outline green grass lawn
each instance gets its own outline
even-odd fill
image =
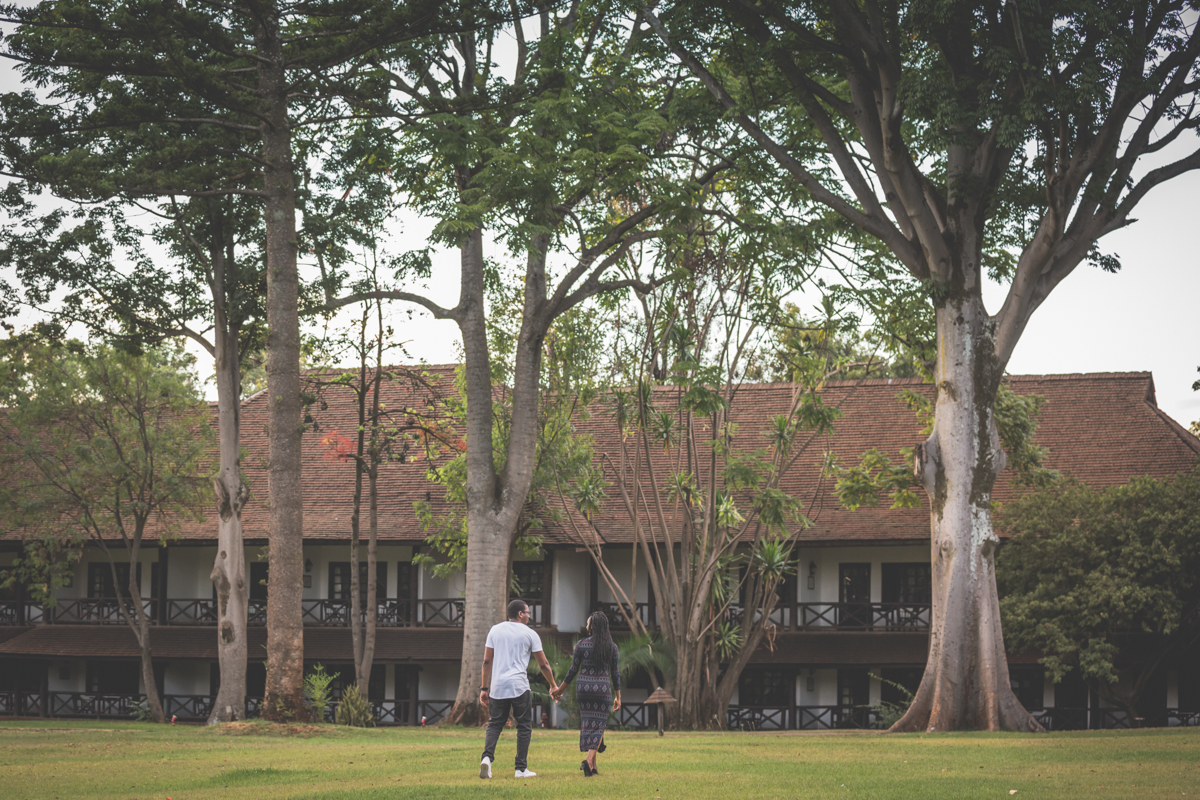
[[[148,724],[58,721],[0,723],[0,796],[9,800],[29,798],[121,798],[191,800],[202,798],[301,798],[351,800],[382,798],[627,798],[695,800],[699,798],[1017,798],[1158,798],[1200,796],[1200,729],[1086,732],[1036,735],[979,733],[887,736],[874,733],[676,733],[610,732],[600,775],[586,780],[578,769],[577,734],[535,730],[529,759],[537,778],[513,779],[514,730],[504,732],[491,782],[477,777],[483,731],[412,729],[354,730],[323,725],[304,733],[282,734],[277,727],[245,723],[239,731]]]

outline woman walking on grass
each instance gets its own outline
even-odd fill
[[[604,613],[597,611],[590,616],[587,622],[587,630],[590,636],[580,641],[575,647],[572,666],[556,690],[550,693],[556,702],[561,699],[565,688],[578,674],[579,680],[576,691],[580,715],[580,750],[588,755],[579,765],[587,778],[597,773],[597,753],[604,748],[603,738],[609,714],[621,708],[618,651],[610,636],[608,620]]]

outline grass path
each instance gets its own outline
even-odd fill
[[[385,798],[636,798],[643,800],[678,800],[762,798],[914,798],[1043,800],[1049,798],[1200,798],[1200,729],[1085,732],[1035,735],[979,733],[887,736],[877,734],[735,733],[610,733],[599,776],[585,780],[578,769],[577,734],[535,730],[529,762],[537,778],[521,780],[511,777],[516,732],[506,730],[498,749],[494,780],[477,778],[482,731],[405,729],[355,730],[325,726],[287,734],[274,727],[248,722],[237,732],[197,727],[61,721],[0,723],[0,796],[8,800],[110,798],[197,800],[213,798],[303,798],[307,800],[373,800]]]

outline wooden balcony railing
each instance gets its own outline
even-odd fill
[[[418,707],[418,712],[416,721],[418,725],[434,725],[448,715],[452,709],[454,704],[454,700],[429,700],[419,702]]]
[[[423,599],[418,601],[418,617],[417,624],[430,627],[460,627],[464,624],[465,602],[464,598],[449,598],[445,599]]]
[[[797,630],[885,631],[925,631],[929,629],[931,608],[929,604],[905,603],[799,603],[796,624]]]
[[[26,624],[23,612],[25,605],[22,601],[11,600],[7,601],[0,601],[0,625],[10,626]]]
[[[597,602],[595,610],[603,611],[607,615],[611,629],[628,631],[630,627],[621,611],[623,605],[627,615],[630,609],[627,605],[613,602]],[[657,628],[657,621],[652,613],[651,604],[644,602],[635,603],[634,615],[650,630]]]
[[[769,706],[730,706],[727,712],[727,727],[731,730],[757,731],[762,730],[784,730],[789,729],[790,715],[790,709],[786,706],[779,707]]]
[[[0,603],[0,625],[36,625],[46,623],[119,625],[125,622],[115,599],[61,599],[56,606],[48,608],[31,601],[7,601]],[[426,598],[415,601],[391,599],[380,601],[377,607],[377,625],[382,628],[419,626],[436,627],[460,627],[464,624],[465,601],[462,597],[450,598]],[[217,600],[210,598],[185,598],[167,600],[165,624],[181,626],[202,626],[215,625],[217,621]],[[351,615],[351,602],[347,600],[309,599],[301,602],[303,624],[315,627],[343,627],[348,625]],[[248,606],[248,624],[252,626],[266,625],[266,599],[250,599]],[[530,601],[531,627],[542,627],[548,624],[541,601]],[[142,600],[144,609],[153,624],[157,624],[157,599]],[[646,615],[646,604],[639,604],[639,613]]]
[[[657,722],[658,704],[649,704],[641,702],[623,702],[621,708],[615,713],[616,723],[619,727],[633,729],[657,729]]]
[[[23,615],[24,619],[23,623],[14,619],[10,623],[8,613],[0,618],[0,624],[83,624],[120,625],[126,622],[118,601],[114,598],[82,598],[59,600],[52,608],[30,601],[24,601]],[[144,613],[154,622],[157,608],[157,601],[153,599],[141,599],[141,606]],[[132,617],[134,607],[133,602],[125,599],[126,607]]]

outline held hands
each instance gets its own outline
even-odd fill
[[[551,687],[550,694],[551,697],[556,703],[560,701],[566,688],[560,685],[552,688]]]

